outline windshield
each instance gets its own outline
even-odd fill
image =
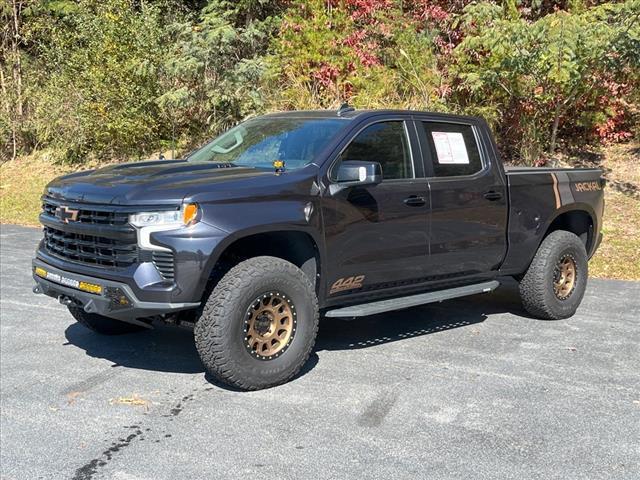
[[[321,118],[321,119],[274,117],[260,117],[246,121],[218,137],[189,156],[188,161],[200,162],[205,161],[232,163],[233,165],[263,168],[272,168],[274,160],[283,160],[287,169],[297,169],[313,162],[317,154],[325,147],[338,130],[345,126],[346,119]]]

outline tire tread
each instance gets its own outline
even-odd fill
[[[235,292],[241,291],[249,279],[268,272],[273,275],[296,277],[297,281],[304,282],[304,288],[312,294],[309,295],[315,317],[312,321],[313,325],[313,339],[317,336],[319,315],[317,299],[314,288],[307,276],[293,264],[277,257],[260,256],[248,259],[231,268],[218,283],[204,305],[201,314],[194,331],[196,345],[201,358],[210,374],[222,381],[242,390],[256,390],[263,387],[250,382],[238,375],[228,351],[221,340],[230,333],[232,322],[226,320],[231,318],[235,304],[232,297]],[[279,380],[277,384],[286,383],[298,374],[303,365],[307,362],[313,347],[313,342],[306,350],[296,369],[284,378]]]
[[[554,255],[555,251],[566,246],[575,246],[585,259],[584,265],[586,269],[586,252],[583,244],[575,234],[567,231],[557,230],[548,235],[541,244],[526,272],[519,283],[519,291],[522,303],[526,311],[535,317],[543,319],[554,320],[568,317],[558,311],[548,297],[548,262]],[[576,309],[584,293],[584,285],[580,285],[581,292],[573,292],[580,297],[577,303]],[[583,282],[586,282],[586,275]]]

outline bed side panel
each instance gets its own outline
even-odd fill
[[[507,179],[510,205],[508,235],[508,251],[500,272],[506,275],[523,273],[530,263],[539,245],[552,222],[560,215],[568,211],[581,210],[590,215],[594,222],[592,235],[598,235],[601,229],[604,204],[601,176],[602,172],[597,169],[512,169],[507,171]],[[591,249],[587,252],[590,257],[599,243],[590,239]]]
[[[556,177],[548,172],[533,172],[523,171],[507,173],[510,207],[509,212],[508,235],[508,251],[499,272],[506,274],[515,274],[523,272],[530,263],[542,237],[545,232],[551,217],[555,217],[555,211],[562,207],[562,199],[560,189]]]

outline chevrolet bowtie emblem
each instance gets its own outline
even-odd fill
[[[68,223],[71,221],[76,222],[78,219],[79,210],[72,209],[66,206],[58,206],[55,211],[55,216],[63,222]]]

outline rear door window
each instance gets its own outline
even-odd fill
[[[424,132],[423,138],[426,144],[428,155],[432,164],[435,177],[450,177],[472,175],[482,170],[483,166],[481,156],[473,129],[471,125],[440,122],[432,122],[423,121],[419,122]]]

